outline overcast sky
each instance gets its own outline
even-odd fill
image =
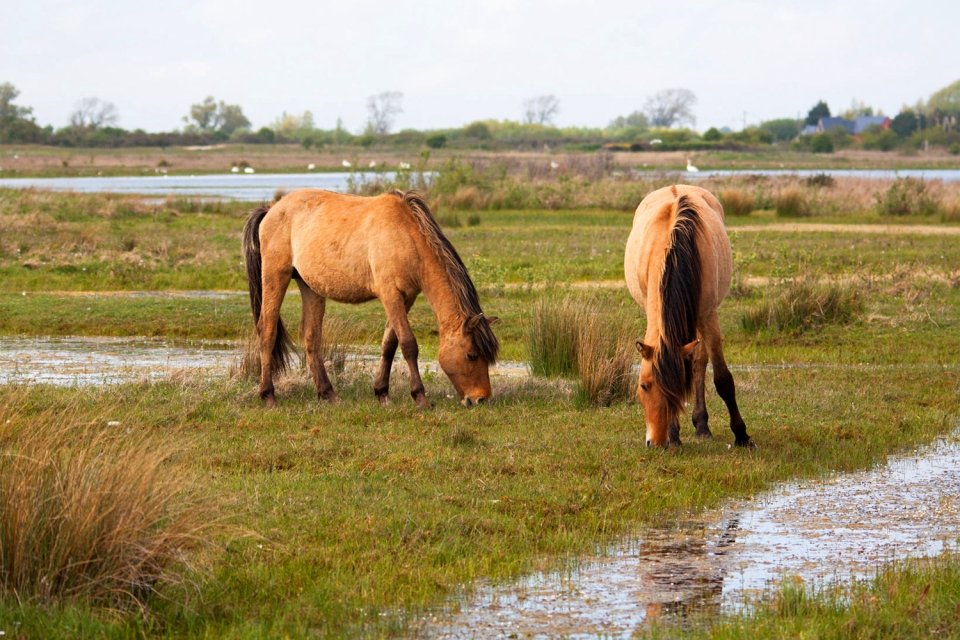
[[[558,125],[605,126],[614,117],[640,109],[649,96],[664,88],[686,87],[696,94],[697,129],[740,126],[768,119],[803,115],[821,97],[837,113],[857,99],[891,114],[960,78],[960,1],[856,2],[813,0],[790,2],[731,0],[698,2],[627,0],[507,0],[439,1],[358,0],[337,2],[298,0],[173,0],[146,2],[129,0],[0,0],[0,82],[11,82],[22,92],[16,103],[32,107],[38,123],[64,127],[78,100],[91,96],[115,103],[123,128],[157,131],[179,128],[191,105],[209,95],[241,106],[256,128],[270,123],[283,112],[312,111],[317,127],[332,128],[339,116],[349,130],[359,130],[366,120],[366,97],[386,90],[403,91],[403,111],[395,128],[436,128],[458,126],[479,119],[521,119],[523,99],[542,94],[556,94],[560,104]]]

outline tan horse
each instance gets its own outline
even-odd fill
[[[704,392],[707,361],[712,362],[714,383],[730,414],[730,424],[737,446],[753,446],[737,406],[734,381],[725,361],[717,309],[729,290],[733,265],[730,244],[725,230],[722,206],[710,192],[695,186],[677,185],[652,192],[638,205],[625,253],[625,277],[631,296],[644,308],[647,321],[646,336],[636,344],[642,356],[637,396],[644,408],[647,446],[680,445],[678,418],[691,391],[696,391],[693,421],[697,436],[710,437]]]
[[[261,369],[259,395],[269,407],[275,404],[273,374],[286,368],[291,344],[280,318],[280,307],[291,278],[298,283],[302,299],[301,333],[305,343],[308,366],[320,399],[337,400],[320,354],[326,299],[355,304],[378,298],[386,311],[387,323],[382,342],[382,358],[373,391],[383,405],[389,401],[389,378],[398,343],[410,371],[411,393],[418,407],[428,406],[417,364],[418,346],[406,315],[422,290],[435,314],[439,328],[439,364],[452,383],[465,406],[482,403],[491,396],[488,366],[496,361],[499,344],[490,326],[497,320],[483,315],[475,288],[460,257],[440,229],[422,198],[415,193],[396,192],[375,197],[348,196],[321,190],[299,190],[252,212],[244,228],[243,243],[253,315],[258,328]]]

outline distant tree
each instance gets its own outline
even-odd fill
[[[708,141],[718,141],[723,138],[723,134],[715,127],[712,127],[703,134],[703,140]]]
[[[207,132],[213,132],[218,128],[219,124],[218,107],[216,101],[213,96],[209,96],[201,103],[191,105],[190,109],[189,118],[193,120],[200,131]],[[190,122],[185,116],[184,120]]]
[[[427,137],[425,141],[427,146],[433,149],[438,149],[443,147],[446,145],[447,139],[444,134],[435,134]]]
[[[559,110],[559,101],[555,95],[549,94],[534,97],[524,101],[523,105],[524,111],[523,122],[527,124],[551,125]]]
[[[821,118],[830,117],[831,113],[827,104],[821,99],[817,104],[812,107],[808,113],[805,122],[806,125],[817,125]]]
[[[403,93],[398,91],[389,91],[368,97],[367,106],[368,113],[367,132],[378,135],[388,134],[392,128],[397,115],[403,112],[402,105]]]
[[[687,124],[691,126],[695,125],[696,120],[693,112],[693,108],[698,100],[691,90],[680,88],[663,90],[647,99],[643,110],[652,126],[659,127],[670,127]]]
[[[912,110],[903,110],[891,120],[890,128],[899,138],[907,138],[917,130],[920,126],[920,117]]]
[[[826,133],[820,133],[822,134],[817,134],[811,137],[810,145],[811,149],[814,153],[834,153],[834,144],[830,135]]]
[[[792,118],[784,118],[765,121],[758,125],[760,129],[770,134],[774,141],[780,142],[793,140],[798,135],[800,130],[799,121]]]
[[[875,110],[863,101],[854,99],[852,100],[850,108],[843,112],[842,117],[849,120],[855,120],[856,118],[865,116],[868,117],[875,115]]]
[[[286,138],[303,140],[311,134],[315,130],[313,115],[309,110],[300,115],[290,114],[283,112],[274,122],[270,127],[279,135]]]
[[[76,129],[81,130],[94,131],[100,128],[114,125],[119,117],[116,107],[112,103],[93,97],[85,97],[75,104],[75,108],[70,117],[70,125]]]
[[[12,103],[21,94],[12,83],[6,82],[0,85],[0,127],[11,123],[15,120],[29,118],[32,112],[32,108],[18,106]]]
[[[237,131],[249,128],[251,124],[244,114],[240,106],[228,104],[221,100],[217,102],[213,96],[208,96],[203,102],[191,105],[189,116],[182,119],[191,127],[203,133],[214,133],[223,138],[228,137]]]
[[[463,133],[464,137],[480,140],[488,140],[493,136],[487,123],[481,121],[477,121],[470,124],[464,128]]]
[[[619,116],[610,122],[607,129],[619,129],[632,128],[641,130],[645,130],[649,128],[649,120],[643,112],[639,111],[635,111],[626,116]]]
[[[931,95],[926,105],[928,113],[939,111],[950,116],[960,116],[960,79]]]

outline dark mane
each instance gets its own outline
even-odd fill
[[[671,233],[660,283],[662,332],[658,351],[654,364],[654,376],[666,395],[671,411],[677,414],[681,411],[692,386],[692,367],[689,359],[683,357],[681,348],[696,339],[698,313],[701,290],[701,266],[696,236],[701,233],[699,212],[685,195],[676,202],[677,212]]]
[[[461,313],[465,322],[474,316],[483,314],[476,289],[460,256],[446,237],[433,217],[428,206],[421,196],[415,191],[402,192],[394,191],[412,214],[424,238],[442,264]],[[480,357],[491,364],[495,363],[499,348],[499,343],[487,321],[478,322],[472,336]]]

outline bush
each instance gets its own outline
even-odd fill
[[[746,331],[756,333],[763,329],[768,329],[798,333],[830,324],[844,324],[850,322],[863,311],[863,303],[855,286],[851,284],[813,285],[801,280],[791,282],[787,288],[774,300],[766,302],[756,309],[746,312],[741,318],[741,326]]]
[[[0,406],[0,590],[6,597],[43,603],[83,600],[112,608],[143,607],[159,583],[182,580],[184,551],[196,545],[211,528],[211,512],[197,498],[188,478],[170,464],[174,451],[134,431],[107,423],[102,427],[72,425],[69,410],[39,416],[26,416],[15,406]]]
[[[834,153],[834,142],[830,135],[823,133],[811,136],[810,143],[810,148],[813,153]]]
[[[876,196],[877,201],[876,206],[877,212],[882,215],[898,216],[929,215],[938,213],[940,209],[940,202],[928,188],[927,183],[920,179],[908,178],[897,178],[886,191]]]
[[[804,182],[808,187],[831,188],[836,185],[836,180],[831,175],[824,173],[819,173],[805,178]]]
[[[806,217],[812,215],[812,208],[810,203],[803,190],[797,187],[787,187],[779,192],[774,199],[776,212],[778,216],[787,217]]]
[[[755,208],[756,199],[752,193],[746,192],[736,188],[728,188],[719,191],[718,196],[725,213],[729,215],[742,216],[749,215]]]
[[[427,137],[425,142],[427,146],[433,149],[438,149],[442,148],[446,145],[447,139],[444,134],[435,134]]]

